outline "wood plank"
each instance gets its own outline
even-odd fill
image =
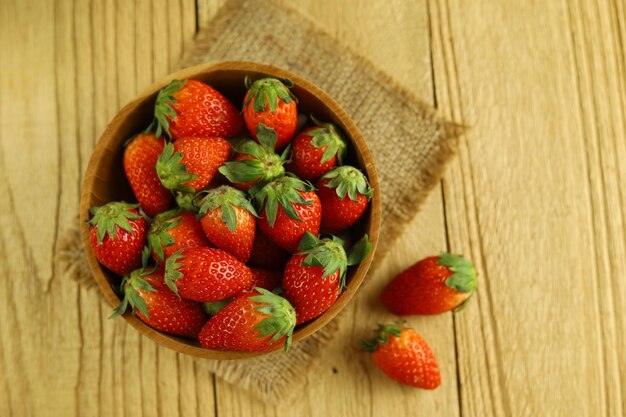
[[[110,308],[102,304],[96,292],[80,289],[65,278],[53,259],[61,232],[75,220],[81,176],[98,135],[121,106],[143,88],[169,70],[169,62],[182,52],[182,46],[195,32],[194,1],[182,0],[167,5],[175,18],[164,19],[155,28],[150,1],[126,2],[81,0],[74,2],[4,2],[0,16],[0,45],[5,52],[0,77],[0,144],[2,148],[0,159],[1,198],[0,270],[5,279],[0,287],[1,312],[8,318],[1,323],[0,369],[3,376],[3,392],[0,396],[0,415],[74,416],[85,415],[157,415],[159,399],[175,405],[168,415],[179,415],[189,409],[178,402],[178,387],[189,387],[189,381],[177,380],[180,373],[178,358],[142,338],[122,321],[109,321]],[[153,34],[170,24],[176,28],[176,34],[167,39],[171,44],[166,49],[153,48]],[[196,390],[210,406],[202,415],[213,415],[213,380],[207,379]],[[154,63],[168,63],[153,70]]]
[[[477,262],[480,291],[474,303],[456,321],[462,412],[464,416],[511,415],[623,415],[624,358],[614,350],[624,338],[623,319],[615,313],[616,301],[624,299],[624,284],[618,279],[624,260],[623,195],[623,168],[614,162],[624,151],[623,43],[619,44],[617,6],[608,2],[539,2],[439,0],[429,2],[433,29],[433,56],[437,102],[448,115],[463,119],[472,126],[459,156],[444,179],[447,227],[451,248],[469,254]]]
[[[374,276],[368,277],[370,287],[367,292],[363,291],[345,312],[340,333],[325,352],[318,371],[311,375],[302,399],[289,407],[292,415],[305,416],[342,415],[349,416],[376,415],[403,415],[408,410],[422,410],[427,414],[455,416],[459,415],[452,317],[448,315],[428,318],[410,318],[409,323],[417,328],[429,342],[435,351],[443,373],[443,386],[438,391],[426,393],[403,387],[389,380],[369,362],[367,355],[360,353],[359,338],[368,337],[371,330],[381,320],[388,321],[395,318],[382,310],[375,299],[385,282],[402,269],[420,258],[446,249],[445,228],[443,221],[443,208],[440,190],[436,189],[423,207],[420,213],[390,252],[389,257]],[[326,1],[304,1],[290,4],[374,62],[415,93],[431,102],[433,94],[430,60],[428,16],[425,2],[403,2],[399,1],[361,4]],[[246,393],[217,379],[218,416],[233,416],[280,415],[284,406],[264,405]],[[224,1],[207,0],[198,2],[200,28],[206,26]]]

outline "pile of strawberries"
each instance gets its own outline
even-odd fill
[[[128,140],[123,153],[124,169],[137,203],[113,202],[91,209],[90,242],[98,261],[120,277],[119,293],[124,297],[112,316],[123,314],[129,306],[139,319],[161,331],[198,340],[204,348],[237,351],[263,351],[284,343],[288,349],[294,327],[319,317],[335,303],[346,284],[347,269],[367,257],[370,247],[367,236],[354,236],[355,225],[367,208],[373,192],[364,174],[358,168],[343,164],[348,148],[338,126],[311,117],[308,124],[298,115],[297,100],[288,81],[267,78],[244,82],[247,90],[241,111],[218,91],[200,80],[174,80],[159,92],[154,107],[154,120],[145,130]],[[348,242],[356,242],[348,249]]]

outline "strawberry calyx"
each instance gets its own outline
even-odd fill
[[[372,198],[373,190],[370,186],[366,177],[361,171],[354,167],[346,165],[347,166],[340,166],[333,169],[321,177],[321,179],[326,187],[335,188],[338,197],[343,200],[347,194],[352,201],[357,201],[357,194],[364,195],[368,200]]]
[[[305,256],[301,263],[302,266],[318,267],[323,267],[324,271],[322,277],[325,278],[333,274],[338,271],[340,272],[340,292],[345,287],[345,283],[347,267],[347,256],[343,246],[343,242],[339,237],[331,235],[330,237],[320,239],[311,233],[306,231],[300,242],[298,255]]]
[[[274,152],[277,136],[273,128],[268,127],[261,123],[256,127],[256,132],[259,142],[251,140],[245,140],[237,144],[233,147],[234,151],[238,153],[252,156],[254,158],[237,161],[227,162],[218,169],[231,183],[246,183],[252,181],[257,181],[268,182],[284,175],[285,171],[283,166],[286,162],[289,151],[287,148],[280,156]]]
[[[265,337],[271,335],[270,344],[286,336],[285,345],[285,351],[288,351],[292,343],[292,337],[296,322],[296,313],[294,307],[284,298],[260,287],[256,287],[254,290],[260,294],[250,297],[250,300],[262,304],[254,309],[268,316],[255,326],[255,330],[258,331],[261,337]]]
[[[185,86],[188,80],[172,80],[168,85],[159,91],[155,104],[154,113],[154,120],[145,132],[151,131],[155,128],[155,137],[160,137],[164,131],[169,137],[171,137],[169,126],[170,119],[175,120],[177,115],[175,111],[172,107],[172,104],[176,103],[177,101],[174,95]]]
[[[186,165],[182,163],[183,155],[181,152],[176,152],[172,143],[167,143],[157,161],[156,166],[157,173],[160,180],[164,187],[173,191],[194,192],[193,188],[185,184],[199,177],[197,174],[193,174],[188,172]]]
[[[138,220],[142,216],[132,209],[137,209],[140,205],[121,202],[112,202],[99,207],[93,207],[89,210],[93,217],[88,223],[92,227],[97,227],[97,241],[100,245],[107,234],[111,240],[114,238],[118,227],[130,233],[134,232],[129,220]]]
[[[470,293],[470,295],[465,302],[455,309],[456,312],[467,306],[477,288],[476,273],[475,269],[469,260],[460,255],[448,253],[442,253],[439,257],[437,264],[447,267],[447,268],[454,273],[446,279],[445,284],[448,287],[459,292],[466,293]]]
[[[178,262],[182,257],[182,248],[168,257],[165,264],[164,282],[172,292],[179,297],[177,285],[175,281],[183,277],[183,275],[180,271],[182,264]]]
[[[289,173],[264,185],[258,184],[251,188],[250,193],[255,199],[260,212],[264,211],[270,227],[274,227],[279,204],[287,215],[294,220],[302,222],[296,212],[292,204],[308,205],[312,205],[312,200],[307,200],[301,195],[299,191],[307,192],[313,190],[313,186],[309,183],[305,182],[290,174]]]
[[[346,286],[346,274],[348,266],[355,265],[361,262],[369,253],[371,249],[371,245],[366,234],[355,244],[352,247],[348,256],[346,253],[343,240],[336,236],[332,235],[321,239],[307,231],[300,241],[298,254],[306,257],[301,262],[301,266],[316,266],[324,268],[324,272],[321,278],[325,278],[340,270],[340,292],[344,290]]]
[[[198,213],[198,208],[196,204],[196,194],[192,191],[175,191],[175,199],[176,203],[179,207],[196,214]]]
[[[321,164],[329,160],[334,156],[336,156],[337,162],[341,165],[346,152],[346,142],[334,124],[321,122],[311,115],[311,118],[317,127],[314,128],[306,132],[305,135],[311,137],[311,144],[317,148],[325,148],[324,152],[320,160]]]
[[[155,216],[148,232],[147,238],[149,247],[154,253],[159,261],[163,262],[165,257],[164,250],[164,246],[170,246],[175,244],[173,237],[167,232],[171,229],[179,225],[182,220],[181,213],[182,215],[183,210],[179,208],[175,209],[169,210]]]
[[[231,297],[226,299],[214,302],[206,302],[202,303],[202,307],[205,312],[206,313],[210,316],[214,316],[233,300],[233,297]]]
[[[260,79],[251,84],[250,78],[247,75],[244,81],[247,89],[249,90],[243,105],[244,109],[252,100],[253,106],[253,110],[258,113],[266,111],[266,107],[269,107],[269,111],[273,114],[276,110],[278,105],[278,99],[282,100],[286,105],[293,101],[297,103],[297,99],[289,89],[294,86],[290,80],[281,80],[274,78],[266,78]]]
[[[217,188],[206,191],[200,203],[200,208],[198,213],[198,217],[202,217],[211,211],[221,207],[221,217],[222,221],[228,228],[231,233],[237,231],[237,214],[234,207],[238,207],[242,209],[246,210],[256,217],[258,217],[258,214],[246,196],[243,192],[226,185]]]
[[[374,336],[369,339],[362,339],[361,342],[364,348],[364,350],[371,353],[376,351],[381,346],[385,345],[389,340],[389,336],[400,337],[402,332],[406,328],[401,326],[397,324],[379,324],[377,328],[374,331]]]
[[[155,267],[149,268],[143,267],[132,272],[124,277],[120,285],[120,289],[124,296],[121,302],[113,311],[113,314],[108,318],[114,318],[123,314],[130,304],[133,313],[134,315],[137,309],[142,315],[149,319],[148,307],[145,301],[141,296],[139,291],[155,292],[155,288],[142,277],[152,274],[155,270]]]

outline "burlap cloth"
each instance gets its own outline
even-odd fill
[[[292,71],[315,83],[336,99],[361,129],[374,157],[378,171],[383,199],[383,213],[380,239],[372,269],[376,268],[403,228],[415,215],[420,204],[439,179],[446,162],[454,153],[461,128],[436,116],[433,110],[367,61],[298,13],[268,1],[251,0],[245,1],[234,0],[224,6],[207,30],[200,32],[181,63],[181,67],[214,61],[241,60],[270,64]],[[325,346],[335,333],[342,319],[341,315],[315,334],[293,346],[289,353],[279,352],[253,359],[236,361],[213,361],[197,359],[198,365],[209,369],[222,379],[254,393],[262,399],[284,401],[301,389]],[[68,275],[84,286],[96,288],[83,255],[78,229],[74,227],[65,233],[59,255]],[[359,291],[368,291],[365,285]]]

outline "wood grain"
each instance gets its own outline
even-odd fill
[[[624,262],[623,169],[617,162],[624,151],[624,80],[623,8],[616,2],[484,2],[441,0],[431,2],[435,80],[438,104],[448,115],[463,119],[472,127],[462,152],[445,177],[446,221],[452,250],[468,253],[478,264],[481,290],[475,303],[456,320],[462,415],[623,415],[624,357],[615,350],[623,345],[624,326],[618,303],[624,299],[624,285],[619,276]]]
[[[149,1],[126,2],[81,0],[76,2],[2,1],[0,44],[4,52],[0,74],[0,160],[1,198],[0,269],[4,278],[0,286],[1,312],[7,319],[0,324],[2,387],[0,416],[71,416],[176,415],[187,410],[187,405],[179,404],[178,388],[193,386],[182,374],[188,375],[189,366],[170,352],[156,347],[122,322],[109,321],[110,308],[102,305],[97,294],[79,289],[64,278],[53,260],[60,231],[75,220],[81,176],[98,135],[124,102],[151,83],[171,70],[170,62],[182,53],[183,43],[195,34],[195,2],[175,1],[164,6],[173,14],[161,20],[175,28],[167,37],[167,45],[154,47],[154,35],[163,33],[153,18],[156,5]],[[195,390],[205,408],[202,415],[213,415],[213,380],[209,377]]]
[[[624,206],[626,201],[626,7],[621,0],[578,0],[541,2],[449,0],[335,2],[331,0],[288,2],[436,106],[443,114],[471,125],[460,153],[447,172],[442,187],[433,194],[376,274],[369,277],[372,295],[389,277],[418,258],[447,248],[471,256],[479,269],[479,294],[467,310],[460,315],[408,319],[431,343],[443,370],[443,386],[435,392],[414,391],[389,382],[356,349],[356,342],[376,321],[389,319],[371,297],[358,297],[344,314],[343,327],[297,405],[263,405],[246,393],[215,379],[199,362],[158,347],[122,321],[107,321],[111,308],[100,303],[98,296],[65,280],[53,260],[61,230],[75,219],[81,177],[97,137],[122,105],[154,80],[169,72],[198,27],[205,27],[225,0],[47,1],[2,0],[0,18],[0,192],[0,346],[0,416],[193,416],[444,415],[457,416],[596,415],[619,416],[626,412],[626,322],[622,306],[626,300],[626,243]]]

